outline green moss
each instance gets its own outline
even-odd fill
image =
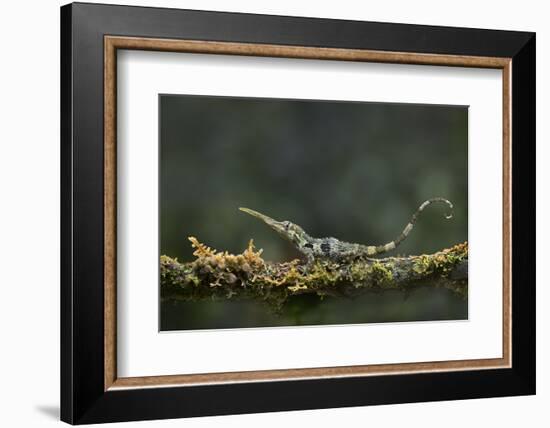
[[[309,288],[305,285],[296,284],[296,285],[287,287],[288,289],[289,290],[293,292],[297,292],[301,290],[305,290]]]
[[[415,272],[420,275],[422,274],[431,273],[431,270],[433,267],[431,263],[430,257],[426,255],[422,255],[417,258],[414,263],[413,268],[414,272]]]
[[[395,266],[390,262],[382,263],[378,261],[370,261],[368,262],[361,262],[353,263],[349,269],[350,274],[349,279],[355,288],[367,288],[380,287],[384,288],[391,285],[394,278],[393,270]]]
[[[464,243],[432,255],[422,255],[415,258],[412,269],[416,274],[424,276],[431,275],[436,273],[445,277],[463,260],[468,257],[468,248],[467,243]]]
[[[206,298],[217,299],[253,298],[264,302],[274,309],[280,308],[290,296],[307,293],[314,293],[321,297],[329,295],[355,295],[363,290],[403,289],[426,283],[429,278],[433,286],[444,286],[458,293],[467,293],[467,280],[462,282],[449,279],[448,275],[460,262],[468,257],[467,243],[430,255],[397,258],[352,260],[339,262],[326,260],[316,260],[312,265],[303,265],[299,259],[284,263],[267,263],[261,256],[261,250],[256,251],[251,240],[244,253],[235,255],[211,249],[194,238],[190,238],[195,251],[195,260],[185,264],[167,256],[160,256],[161,293],[163,297],[187,300],[197,300]]]
[[[368,274],[372,282],[377,285],[381,287],[387,286],[392,283],[393,278],[393,274],[390,266],[386,264],[386,266],[379,262],[374,262],[368,269]]]

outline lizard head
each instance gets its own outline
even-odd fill
[[[308,235],[301,227],[289,221],[277,221],[270,217],[250,209],[241,207],[239,210],[259,219],[270,227],[280,235],[290,241],[299,248],[302,248],[308,241]]]

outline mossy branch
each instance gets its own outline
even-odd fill
[[[191,262],[181,263],[167,256],[160,256],[161,298],[194,301],[204,299],[232,299],[241,298],[256,299],[280,306],[292,295],[311,293],[321,296],[353,296],[369,291],[377,291],[393,289],[407,290],[420,286],[445,287],[463,296],[467,296],[468,272],[468,242],[432,254],[378,259],[363,259],[341,262],[318,260],[308,267],[299,260],[283,263],[266,262],[261,256],[262,250],[256,250],[251,239],[247,249],[241,254],[236,255],[214,250],[201,243],[195,237],[190,237],[196,259]]]

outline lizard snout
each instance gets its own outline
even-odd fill
[[[286,236],[286,229],[283,222],[278,221],[268,216],[251,209],[243,207],[240,207],[239,210],[259,219],[269,226],[274,230],[282,235]]]

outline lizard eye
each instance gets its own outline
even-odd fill
[[[288,230],[290,225],[290,222],[289,221],[285,221],[284,224],[285,230]]]

